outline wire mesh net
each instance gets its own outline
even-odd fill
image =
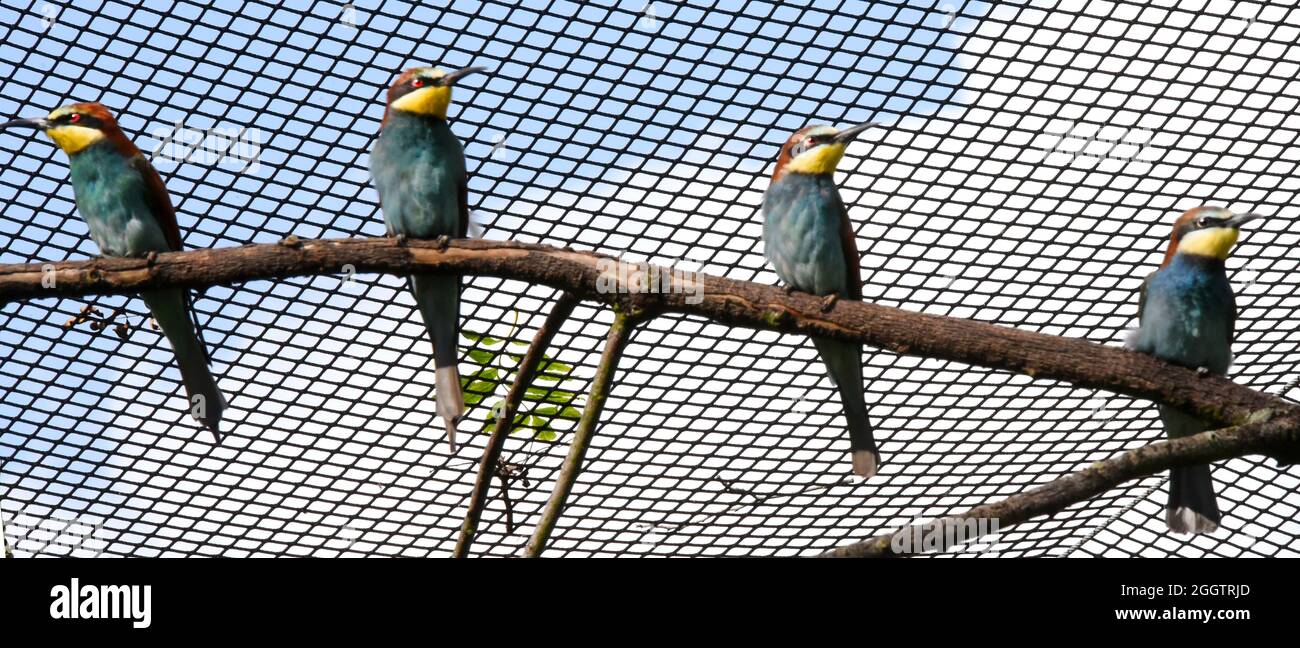
[[[762,256],[760,199],[780,143],[807,123],[887,123],[850,147],[837,177],[858,237],[868,301],[1117,345],[1134,322],[1139,282],[1157,266],[1175,213],[1206,202],[1275,216],[1246,234],[1228,266],[1240,309],[1233,379],[1284,398],[1298,394],[1296,189],[1300,12],[1288,2],[1048,2],[578,3],[220,2],[0,2],[0,115],[37,116],[77,99],[104,102],[166,178],[187,248],[224,247],[282,239],[384,235],[367,165],[388,85],[400,69],[421,64],[493,68],[457,87],[450,118],[467,156],[472,217],[479,236],[576,247],[744,280],[777,283]],[[433,406],[432,349],[401,277],[348,273],[206,289],[195,301],[221,386],[231,401],[221,444],[192,422],[170,349],[137,298],[42,299],[4,304],[0,314],[0,511],[15,555],[447,555],[453,547],[487,435],[482,431],[557,293],[547,287],[480,277],[465,279],[461,375],[472,376],[460,452],[450,453]],[[1164,435],[1151,403],[983,368],[867,350],[865,363],[870,411],[887,462],[872,480],[850,477],[841,404],[806,338],[671,316],[640,326],[626,350],[600,428],[547,555],[804,555],[1014,494]],[[985,555],[1295,555],[1300,547],[1295,473],[1253,456],[1216,465],[1223,529],[1188,538],[1164,531],[1164,475],[1148,477],[952,552]],[[551,373],[525,401],[473,548],[476,555],[518,555],[552,487],[613,315],[589,303],[568,319],[548,353]],[[73,203],[65,156],[43,138],[2,133],[0,262],[42,262],[97,254]],[[91,304],[108,324],[65,326]]]

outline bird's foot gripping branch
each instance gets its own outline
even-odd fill
[[[683,313],[730,325],[775,330],[859,343],[893,352],[978,365],[1154,401],[1186,412],[1218,427],[1233,428],[1146,446],[1000,502],[980,507],[964,515],[1002,518],[1001,530],[1017,522],[1060,510],[1124,481],[1180,465],[1188,465],[1248,454],[1266,454],[1288,465],[1300,459],[1300,407],[1217,376],[1198,377],[1194,371],[1123,349],[979,322],[907,311],[854,300],[840,300],[831,311],[822,310],[822,299],[814,295],[702,274],[689,278],[702,284],[688,289],[645,292],[597,290],[602,268],[609,256],[539,245],[475,240],[455,240],[444,250],[430,240],[357,239],[301,240],[294,246],[271,244],[158,254],[151,264],[147,259],[111,258],[57,263],[0,265],[0,302],[97,294],[131,294],[165,288],[198,287],[352,271],[396,274],[486,275],[545,285],[569,294],[562,301],[586,300],[612,306],[633,322],[668,313]],[[861,555],[873,552],[845,548],[839,555]]]

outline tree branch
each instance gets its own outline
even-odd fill
[[[564,509],[573,486],[581,470],[586,451],[597,427],[624,347],[631,331],[638,322],[637,317],[616,310],[614,319],[582,414],[573,434],[570,450],[561,469],[551,496],[526,548],[525,557],[533,558],[540,557],[545,549],[552,531]]]
[[[384,238],[306,241],[291,237],[279,243],[162,254],[151,263],[144,259],[109,259],[26,265],[0,265],[0,304],[15,300],[100,294],[128,294],[151,288],[226,285],[249,281],[344,272],[449,273],[492,276],[546,285],[584,299],[614,306],[630,314],[685,313],[732,325],[843,339],[902,354],[948,360],[1020,373],[1168,404],[1219,425],[1240,425],[1300,410],[1297,406],[1215,376],[1199,377],[1196,372],[1140,354],[1079,339],[1059,337],[970,320],[918,313],[859,301],[840,300],[830,312],[821,312],[821,298],[803,293],[787,294],[777,287],[621,262],[609,256],[539,245],[478,240],[457,240],[441,252],[433,242]],[[650,283],[652,276],[661,280],[657,292],[619,292]]]
[[[922,524],[908,526],[897,531],[831,550],[819,557],[895,557],[912,553],[897,553],[895,545],[906,546],[902,541],[960,526],[964,529],[981,528],[970,524],[962,524],[963,520],[998,520],[997,532],[1037,516],[1052,513],[1101,494],[1123,482],[1154,474],[1176,466],[1197,465],[1250,454],[1281,455],[1294,453],[1300,445],[1300,415],[1289,414],[1280,418],[1197,434],[1192,436],[1157,442],[1129,451],[998,502],[975,507],[961,514]],[[968,543],[974,537],[964,537]]]
[[[515,379],[504,401],[500,412],[496,413],[496,423],[482,458],[470,502],[464,518],[453,557],[467,557],[488,498],[488,492],[507,438],[512,429],[518,407],[529,387],[535,379],[538,367],[552,339],[577,305],[578,299],[565,292],[556,302],[546,320],[536,333],[524,357],[518,367]]]

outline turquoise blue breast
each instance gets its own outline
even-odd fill
[[[400,111],[393,111],[371,154],[370,165],[373,180],[380,197],[383,217],[390,235],[403,234],[416,238],[435,238],[441,235],[462,238],[460,193],[465,177],[464,151],[445,120],[433,119]]]
[[[1204,367],[1215,373],[1225,374],[1231,363],[1231,344],[1236,313],[1234,297],[1222,261],[1180,253],[1164,268],[1155,273],[1148,282],[1137,344],[1139,350],[1191,368]]]
[[[830,174],[787,173],[769,187],[764,196],[763,207],[763,236],[766,256],[782,281],[802,291],[823,295],[834,293],[847,296],[847,271],[840,231],[845,208]]]
[[[87,224],[90,235],[102,254],[109,256],[142,256],[151,251],[162,252],[171,250],[166,237],[151,211],[146,200],[146,185],[136,168],[109,143],[100,141],[71,156],[70,163],[70,179],[74,192],[78,211]]]

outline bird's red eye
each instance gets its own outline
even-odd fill
[[[78,122],[80,120],[81,116],[80,114],[73,113],[69,118],[69,122],[74,123]]]
[[[423,86],[424,83],[422,79],[417,78],[412,81],[411,84],[412,87],[418,87],[416,88]]]
[[[805,140],[805,145],[806,147],[810,147],[814,146],[815,142],[815,138],[810,137]]]

